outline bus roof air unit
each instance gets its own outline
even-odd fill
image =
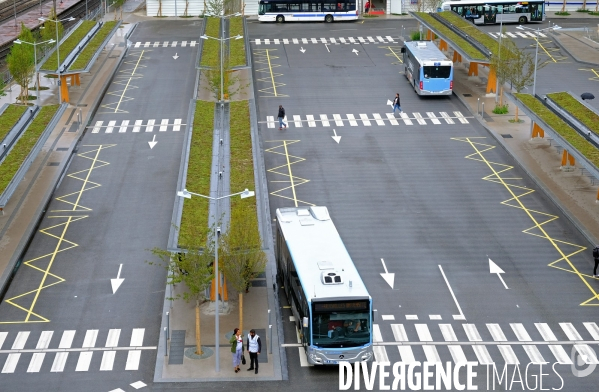
[[[335,272],[324,272],[321,274],[322,282],[325,285],[334,285],[343,284],[343,280],[342,277]]]

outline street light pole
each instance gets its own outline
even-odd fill
[[[215,256],[214,266],[215,286],[215,363],[215,371],[220,372],[220,349],[219,334],[220,336],[219,327],[219,291],[220,279],[218,265],[218,240],[220,232],[220,227],[217,226],[218,220],[218,201],[222,199],[229,198],[238,195],[242,198],[253,197],[255,193],[246,189],[244,191],[224,196],[218,197],[218,185],[217,188],[217,197],[211,197],[196,193],[190,192],[186,189],[182,191],[177,192],[177,196],[189,198],[193,195],[215,201],[215,232],[214,236]]]
[[[61,20],[55,19],[42,18],[38,18],[38,19],[45,22],[46,21],[51,21],[55,23],[56,37],[57,64],[58,75],[59,105],[62,104],[61,88],[62,86],[61,79],[60,60],[59,49],[60,43],[58,35],[58,23],[60,22],[67,21],[71,21],[75,19],[76,18],[71,17],[64,19]]]

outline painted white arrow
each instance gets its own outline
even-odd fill
[[[120,264],[118,273],[116,279],[111,279],[111,283],[113,294],[116,293],[116,292],[125,279],[124,278],[120,278],[120,274],[122,269],[122,264]]]
[[[156,134],[155,136],[154,134],[153,139],[153,140],[148,142],[151,149],[153,149],[153,148],[157,143],[157,141],[155,141]]]
[[[389,284],[392,289],[393,289],[394,285],[394,273],[388,273],[387,268],[383,259],[381,257],[381,262],[382,262],[385,273],[381,273],[381,275],[385,281]]]
[[[179,58],[179,55],[178,57],[177,53],[173,56],[172,56],[175,60]]]
[[[497,275],[503,284],[505,288],[505,289],[509,289],[502,277],[501,274],[505,273],[500,267],[489,258],[489,263],[490,273],[493,274],[493,273],[497,274]]]
[[[393,102],[392,101],[388,99],[387,101],[387,105],[388,105],[392,107],[393,107]]]
[[[300,51],[303,53],[305,53],[306,50],[302,47],[301,47]]]
[[[341,136],[337,136],[335,129],[333,129],[334,133],[334,136],[330,136],[339,144],[340,140],[341,140]]]
[[[357,56],[359,51],[358,50],[354,48],[352,51],[354,53],[355,53]]]

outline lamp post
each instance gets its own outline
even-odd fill
[[[24,41],[18,39],[14,41],[12,41],[16,44],[28,44],[34,46],[34,67],[36,78],[36,83],[37,105],[40,106],[39,87],[39,81],[37,77],[37,45],[42,44],[51,43],[56,42],[52,39],[41,42],[36,42],[32,43]]]
[[[72,21],[76,18],[71,17],[59,20],[57,19],[52,19],[41,17],[37,19],[44,22],[47,21],[55,22],[56,38],[57,63],[58,76],[59,98],[59,105],[62,104],[61,89],[61,82],[59,54],[59,49],[60,41],[58,35],[58,22]]]
[[[533,80],[533,91],[532,95],[535,96],[536,90],[536,78],[538,58],[538,37],[540,32],[550,30],[556,30],[561,29],[561,27],[557,25],[554,24],[553,26],[547,28],[541,29],[533,29],[528,27],[522,26],[521,25],[516,27],[517,29],[522,30],[530,30],[535,31],[537,32],[537,36],[535,38],[536,43],[535,58],[535,64]]]
[[[229,198],[238,195],[242,198],[254,197],[255,193],[246,189],[244,191],[219,197],[211,197],[196,193],[190,192],[186,189],[182,191],[178,191],[177,196],[191,199],[192,195],[201,197],[215,201],[215,228],[214,239],[215,255],[214,268],[216,301],[215,302],[215,371],[219,373],[220,369],[219,348],[220,348],[219,339],[219,287],[220,279],[218,267],[218,236],[220,233],[220,227],[216,226],[216,221],[218,218],[218,201],[222,199]]]

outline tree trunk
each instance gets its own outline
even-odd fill
[[[518,105],[514,105],[516,106],[515,117],[515,121],[517,122],[519,121],[518,116]]]
[[[242,332],[242,336],[243,334],[243,294],[241,291],[239,294],[239,327]]]
[[[201,346],[200,324],[200,307],[199,300],[196,300],[195,315],[196,329],[195,333],[196,343],[196,352],[194,352],[198,355],[202,355],[203,353]]]
[[[585,10],[586,10],[586,0],[583,0],[582,9]]]
[[[567,4],[567,0],[565,0],[563,1],[563,5],[561,11],[561,12],[565,12],[566,4]]]
[[[500,89],[500,93],[499,100],[500,100],[499,102],[500,106],[503,106],[503,87],[501,84]]]

